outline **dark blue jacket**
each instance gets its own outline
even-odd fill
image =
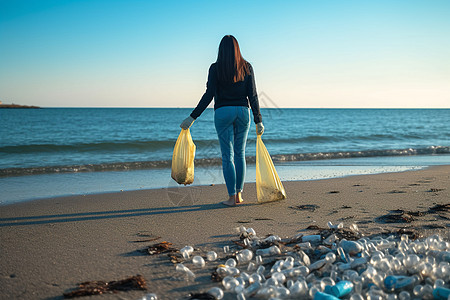
[[[213,63],[209,69],[208,79],[206,87],[206,91],[199,102],[197,106],[190,115],[194,119],[198,118],[211,102],[213,98],[215,99],[214,108],[215,109],[225,106],[240,106],[251,107],[253,114],[255,124],[261,122],[262,120],[256,87],[253,69],[249,63],[249,73],[245,76],[243,81],[232,83],[228,83],[226,84],[219,82],[217,74],[217,68],[216,63]]]

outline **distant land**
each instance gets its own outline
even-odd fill
[[[3,104],[0,100],[0,109],[40,109],[40,107],[36,106],[21,105],[12,103],[13,104]]]

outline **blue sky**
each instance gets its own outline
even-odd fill
[[[92,107],[194,107],[204,92],[208,67],[216,58],[218,45],[224,34],[232,34],[238,39],[243,56],[253,64],[263,107],[431,107],[450,107],[450,1],[443,0],[421,1],[410,0],[348,1],[200,1],[88,0],[28,1],[0,0],[0,101],[45,106]]]

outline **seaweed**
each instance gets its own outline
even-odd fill
[[[78,289],[71,292],[65,293],[63,294],[65,298],[71,298],[85,296],[95,295],[99,295],[107,293],[115,293],[118,291],[143,290],[147,290],[146,281],[144,277],[140,275],[136,275],[122,280],[106,282],[102,281],[91,281],[83,282],[78,285]]]
[[[431,213],[442,212],[440,211],[446,212],[450,212],[450,203],[446,203],[448,204],[437,204],[434,206],[429,208],[428,212]]]
[[[143,250],[148,252],[148,254],[152,255],[164,253],[169,253],[178,252],[179,250],[173,247],[171,247],[173,244],[169,242],[165,241],[162,241],[164,242],[154,244],[150,246],[145,250]]]
[[[299,210],[307,210],[313,212],[317,209],[321,207],[320,206],[313,204],[304,204],[306,205],[291,206],[288,208]]]

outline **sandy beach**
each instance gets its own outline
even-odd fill
[[[14,204],[0,207],[0,235],[1,239],[0,264],[0,299],[63,299],[63,293],[72,291],[80,282],[97,280],[112,281],[139,274],[146,278],[148,290],[85,297],[79,299],[138,299],[149,292],[156,293],[160,299],[180,299],[192,292],[204,291],[219,284],[211,281],[210,274],[218,264],[224,262],[223,246],[233,246],[232,241],[239,239],[235,228],[241,226],[252,227],[258,235],[276,234],[282,237],[291,237],[299,233],[314,233],[318,231],[304,229],[311,225],[326,227],[328,221],[335,223],[343,222],[345,227],[355,223],[366,236],[406,228],[425,235],[439,233],[448,240],[450,236],[450,212],[429,213],[414,217],[410,223],[385,223],[381,217],[395,210],[427,212],[433,205],[450,203],[450,166],[437,166],[425,170],[310,181],[283,182],[289,199],[283,201],[261,205],[256,203],[256,191],[254,183],[245,185],[245,204],[230,209],[218,203],[227,197],[224,185],[183,187],[170,189],[143,190],[110,194],[85,195],[46,199]],[[198,277],[192,282],[174,279],[175,267],[166,254],[151,256],[140,251],[150,245],[163,241],[171,242],[178,250],[186,245],[194,246],[196,255],[204,255],[209,250],[216,250],[220,256],[217,262],[208,262],[203,269],[196,268],[190,261],[185,263]],[[315,205],[313,209],[305,209],[302,205]]]

